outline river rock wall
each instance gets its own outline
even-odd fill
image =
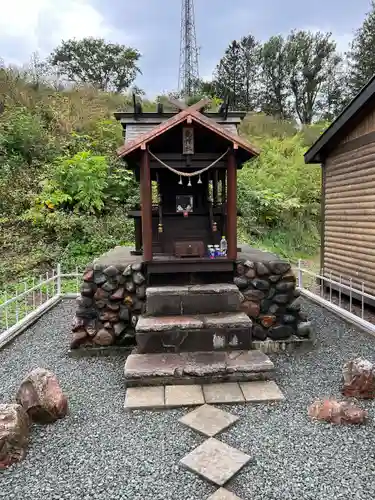
[[[252,261],[243,259],[237,262],[234,282],[243,294],[242,310],[253,320],[252,336],[254,340],[263,341],[270,339],[275,341],[288,339],[295,335],[301,338],[309,338],[312,332],[311,325],[307,320],[306,315],[302,312],[300,303],[296,299],[300,296],[296,286],[296,278],[288,262],[279,260],[267,261]]]
[[[135,347],[135,329],[139,316],[145,309],[146,288],[143,262],[138,262],[126,265],[104,265],[100,263],[89,265],[84,272],[80,296],[77,300],[77,309],[72,329],[71,348],[75,349],[79,347],[96,346],[104,347],[113,345]]]

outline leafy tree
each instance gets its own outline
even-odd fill
[[[233,107],[237,107],[238,101],[240,101],[239,96],[243,89],[244,75],[244,70],[242,62],[242,49],[240,44],[238,41],[234,40],[226,50],[224,55],[217,66],[215,78],[217,85],[218,97],[225,98],[228,92],[231,98],[231,103]]]
[[[76,40],[72,39],[62,42],[60,46],[55,49],[50,56],[51,64],[58,68],[59,72],[73,82],[80,84],[90,84],[100,90],[109,91],[122,92],[130,87],[133,83],[137,75],[141,72],[137,64],[141,55],[136,49],[119,44],[107,43],[104,39],[87,37],[81,40]]]
[[[260,106],[262,111],[269,115],[283,119],[289,119],[292,113],[291,106],[291,98],[292,94],[289,79],[288,57],[285,39],[280,35],[271,37],[261,48],[261,89]]]
[[[253,35],[249,35],[242,38],[240,42],[240,53],[243,75],[243,87],[240,92],[241,96],[240,98],[242,106],[240,106],[247,110],[252,110],[256,108],[258,95],[257,84],[259,71],[260,53],[260,46]]]
[[[341,60],[336,51],[336,44],[331,38],[331,33],[314,33],[307,31],[294,31],[288,36],[286,47],[288,58],[290,84],[293,95],[295,111],[302,124],[311,124],[316,113],[319,100],[324,84],[337,68]]]
[[[372,0],[371,5],[371,10],[368,14],[361,28],[357,30],[353,41],[351,45],[351,49],[348,54],[350,63],[350,86],[353,97],[358,92],[375,73],[375,60],[374,56],[375,46],[375,1]]]

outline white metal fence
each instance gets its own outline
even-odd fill
[[[74,272],[64,273],[60,265],[57,265],[56,269],[39,278],[26,281],[0,293],[0,348],[10,341],[23,331],[64,298],[74,298],[79,295],[82,277],[82,272],[77,267]],[[375,297],[364,291],[364,284],[359,288],[353,285],[352,280],[349,280],[349,285],[343,283],[340,277],[337,279],[317,274],[303,267],[301,260],[294,270],[297,275],[297,284],[302,296],[327,309],[356,326],[375,336],[375,327],[371,314],[366,308],[366,299],[375,302]]]
[[[45,275],[28,280],[4,290],[0,294],[0,348],[2,347],[38,319],[46,312],[54,306],[63,298],[74,298],[78,296],[81,284],[81,278],[82,274],[77,267],[74,272],[67,273],[63,273],[60,264],[55,269]]]
[[[297,284],[302,296],[320,305],[341,317],[352,324],[375,336],[375,313],[367,307],[367,303],[375,303],[375,296],[365,292],[365,285],[363,281],[359,286],[353,283],[353,278],[345,280],[340,276],[318,274],[303,267],[301,259],[298,263],[298,267],[294,269],[297,275]]]

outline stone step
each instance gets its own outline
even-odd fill
[[[132,354],[127,358],[124,370],[127,387],[173,384],[171,385],[188,384],[206,384],[218,382],[239,382],[257,380],[266,380],[270,378],[274,369],[274,365],[267,355],[257,350],[247,351],[217,352],[194,352],[151,354]]]
[[[199,315],[167,316],[152,317],[140,316],[136,328],[137,349],[141,353],[176,352],[189,351],[209,351],[239,349],[251,349],[251,341],[252,321],[245,313],[241,312],[225,313]]]
[[[147,288],[146,297],[146,309],[147,315],[154,316],[179,315],[207,314],[225,312],[234,312],[239,310],[241,302],[241,295],[237,286],[233,284],[211,284],[206,285],[169,286],[153,287]]]

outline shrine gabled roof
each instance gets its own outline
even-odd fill
[[[122,146],[117,151],[118,156],[124,158],[129,154],[140,148],[145,144],[151,141],[176,126],[186,121],[190,120],[199,124],[227,140],[234,143],[253,156],[259,155],[259,150],[247,141],[236,134],[229,131],[211,119],[205,116],[192,106],[173,116],[164,122],[145,133],[138,136],[132,141],[130,141]]]

